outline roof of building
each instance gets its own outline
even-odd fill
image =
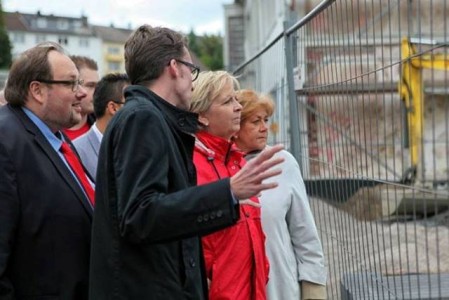
[[[87,17],[83,16],[78,18],[72,17],[56,16],[52,14],[48,15],[43,15],[39,11],[35,14],[31,14],[16,12],[4,12],[5,22],[6,29],[10,31],[24,31],[38,33],[49,33],[83,35],[92,35],[92,29],[87,21]]]
[[[43,15],[39,11],[35,14],[31,14],[16,12],[4,12],[5,26],[8,31],[23,31],[37,33],[69,34],[73,35],[94,36],[98,37],[104,41],[109,42],[124,44],[134,30],[127,28],[117,28],[112,25],[110,26],[106,26],[92,25],[88,23],[87,17],[83,16],[78,18],[72,17],[56,16],[52,14],[48,15]],[[192,61],[202,69],[200,70],[209,70],[192,51],[191,53]]]
[[[27,27],[20,13],[8,13],[4,12],[5,25],[8,30],[12,30],[23,31],[27,30]]]
[[[116,28],[112,26],[100,26],[94,25],[93,27],[93,31],[95,35],[99,37],[105,41],[111,42],[124,43],[128,38],[133,31],[134,30],[121,28]]]

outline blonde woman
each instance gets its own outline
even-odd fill
[[[239,212],[240,217],[236,224],[232,226],[202,238],[207,276],[210,283],[209,300],[262,300],[266,299],[266,287],[268,271],[268,262],[265,254],[264,243],[264,236],[260,221],[260,210],[257,197],[251,197],[250,199],[239,203],[251,205],[239,205]],[[232,139],[233,135],[240,129],[241,111],[242,107],[237,100],[236,93],[238,82],[233,76],[224,71],[202,72],[195,83],[192,98],[191,111],[199,114],[199,121],[203,128],[196,135],[194,154],[194,161],[197,171],[197,180],[199,185],[230,177],[239,171],[245,162],[242,153],[235,148]],[[218,212],[214,214],[205,214],[201,222],[213,222],[220,217]]]

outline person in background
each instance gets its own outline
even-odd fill
[[[70,146],[70,141],[64,139],[61,130],[79,122],[81,118],[81,101],[86,95],[76,67],[58,43],[45,42],[29,49],[19,56],[13,63],[9,72],[9,78],[4,92],[8,103],[0,108],[0,299],[49,299],[88,300],[89,264],[94,191],[76,155]]]
[[[96,121],[91,127],[89,131],[74,140],[73,143],[84,165],[92,178],[96,178],[96,172],[98,160],[98,154],[103,134],[110,120],[117,111],[122,108],[125,102],[124,95],[124,88],[129,85],[129,80],[126,74],[118,74],[112,73],[106,75],[100,80],[96,86],[93,98],[94,109]]]
[[[93,96],[96,85],[99,80],[98,67],[96,62],[92,59],[88,57],[72,55],[70,57],[75,64],[79,71],[80,77],[83,81],[83,88],[87,91],[87,96],[82,100],[81,105],[81,121],[69,128],[64,128],[64,133],[72,140],[73,140],[87,132],[95,121],[94,113],[93,100]]]
[[[7,103],[5,98],[4,95],[4,90],[0,90],[0,106],[5,105]]]
[[[301,299],[326,299],[326,284],[327,274],[322,247],[311,210],[299,166],[294,157],[288,152],[284,150],[275,155],[285,160],[281,165],[282,173],[273,179],[280,184],[277,188],[263,192],[260,197],[263,229],[266,235],[266,249],[270,264],[269,281],[267,287],[267,295],[269,300]],[[236,136],[235,142],[240,149],[247,153],[245,158],[250,160],[254,155],[267,148],[268,122],[274,111],[274,102],[267,96],[262,96],[251,90],[240,90],[237,96],[242,107],[241,127]]]
[[[240,205],[240,219],[235,225],[203,237],[202,240],[207,276],[210,282],[209,293],[209,300],[227,299],[238,300],[259,300],[266,299],[265,289],[268,278],[268,261],[265,254],[264,243],[264,235],[260,221],[260,206]],[[224,71],[209,71],[200,73],[198,80],[194,84],[194,90],[192,96],[191,111],[198,114],[202,128],[196,135],[194,155],[194,161],[197,172],[197,180],[199,185],[230,177],[238,172],[244,164],[243,154],[235,148],[232,139],[233,135],[240,129],[241,106],[237,100],[236,90],[240,87],[235,77]],[[249,199],[258,205],[258,199],[254,196]],[[213,218],[214,214],[208,217]]]
[[[198,300],[207,299],[207,285],[204,269],[200,237],[232,225],[239,219],[239,201],[257,194],[263,190],[276,187],[276,183],[264,184],[263,180],[278,174],[280,170],[273,170],[272,166],[283,160],[270,158],[283,147],[279,145],[265,151],[230,178],[225,178],[206,185],[196,186],[195,167],[192,160],[195,139],[193,135],[198,128],[198,116],[188,111],[192,93],[192,83],[197,77],[199,69],[192,62],[185,36],[167,28],[142,25],[133,32],[125,44],[125,68],[132,85],[125,89],[126,105],[112,118],[104,134],[100,150],[96,181],[96,204],[93,223],[90,280],[90,298],[96,300],[133,299],[185,299]]]
[[[0,106],[7,104],[7,102],[5,98],[4,92],[4,88],[2,89],[0,91]],[[6,87],[7,81],[8,80],[5,80],[4,85],[4,87]]]

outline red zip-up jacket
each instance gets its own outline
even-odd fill
[[[268,280],[268,272],[269,266],[264,247],[265,237],[261,227],[260,208],[244,205],[240,205],[240,218],[235,225],[203,237],[202,241],[207,275],[211,282],[209,292],[209,300],[266,300],[266,284]],[[205,132],[199,132],[196,136],[196,140],[194,152],[194,161],[197,171],[197,181],[199,185],[208,183],[218,179],[233,176],[244,164],[243,153],[239,151],[228,141],[219,137],[211,135]],[[259,203],[257,196],[250,199]],[[215,218],[211,214],[209,218]]]

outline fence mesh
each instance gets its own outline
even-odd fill
[[[449,299],[449,220],[449,123],[449,59],[448,26],[449,4],[444,0],[341,0],[337,1],[311,1],[313,9],[300,21],[285,30],[267,46],[235,70],[243,87],[271,94],[277,106],[270,128],[272,143],[284,143],[293,153],[300,163],[326,256],[329,275],[327,288],[329,299]]]

